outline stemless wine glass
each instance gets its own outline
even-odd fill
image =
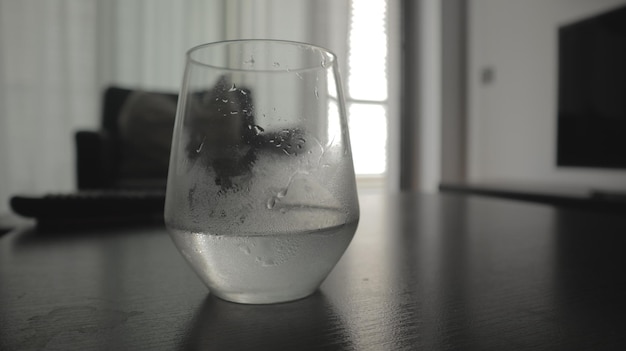
[[[181,88],[173,137],[166,196],[165,222],[176,246],[211,292],[222,299],[242,303],[273,303],[294,300],[310,295],[316,290],[340,258],[352,239],[359,219],[359,208],[344,104],[335,55],[325,49],[303,43],[269,40],[238,40],[206,44],[188,50],[183,83]]]

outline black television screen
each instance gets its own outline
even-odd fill
[[[557,165],[582,167],[626,169],[626,6],[587,19],[560,27],[558,33],[558,111],[557,134]]]

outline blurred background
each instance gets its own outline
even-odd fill
[[[101,123],[102,95],[105,88],[113,86],[162,92],[178,92],[183,74],[185,53],[191,47],[208,42],[245,38],[269,38],[306,42],[330,48],[339,58],[348,105],[356,171],[370,186],[383,187],[387,168],[387,119],[389,115],[389,88],[388,59],[390,47],[388,3],[384,0],[366,1],[352,0],[330,1],[281,0],[249,1],[201,0],[173,1],[67,0],[1,0],[0,8],[0,212],[8,211],[7,202],[11,194],[20,193],[72,191],[76,186],[74,133],[79,130],[98,130]]]
[[[504,181],[581,186],[626,191],[626,168],[557,165],[558,30],[562,26],[625,5],[625,0],[347,0],[189,0],[177,2],[164,0],[0,0],[0,213],[8,211],[8,199],[12,194],[73,191],[76,187],[74,132],[100,129],[103,90],[111,86],[177,93],[181,82],[185,50],[202,43],[239,38],[268,38],[301,41],[327,47],[337,54],[343,78],[355,164],[360,189],[437,191],[439,183],[490,182]]]

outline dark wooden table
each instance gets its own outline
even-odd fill
[[[270,350],[294,349],[397,350],[528,350],[626,350],[626,215],[556,209],[548,206],[471,196],[402,194],[389,196],[365,195],[361,197],[362,220],[352,245],[316,295],[295,302],[275,305],[243,305],[225,302],[211,296],[176,251],[163,227],[116,230],[107,229],[49,234],[28,229],[9,233],[0,238],[0,350],[130,350],[145,349]]]

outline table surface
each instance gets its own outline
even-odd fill
[[[176,250],[165,230],[159,226],[119,230],[99,229],[69,233],[39,233],[30,227],[0,237],[0,350],[139,349],[277,350],[282,349],[404,350],[483,350],[626,349],[626,216],[557,209],[549,206],[504,200],[458,195],[399,194],[395,195],[361,195],[361,223],[347,252],[315,295],[295,302],[272,305],[243,305],[226,302],[210,295]]]

